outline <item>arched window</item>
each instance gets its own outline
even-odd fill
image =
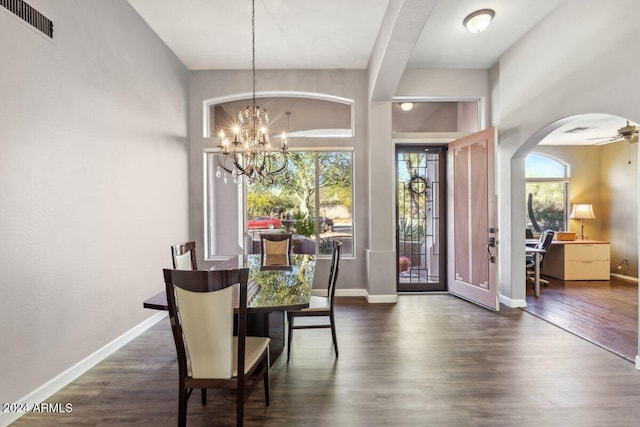
[[[557,231],[565,231],[568,224],[568,185],[570,177],[569,170],[569,165],[550,156],[540,153],[530,153],[525,161],[526,197],[526,227],[536,234],[548,228]]]
[[[289,143],[288,181],[282,174],[272,180],[251,182],[225,174],[217,167],[218,139],[214,137],[220,129],[231,128],[241,108],[246,107],[250,99],[220,98],[204,102],[205,118],[204,136],[209,138],[210,147],[205,148],[205,215],[204,222],[206,259],[223,259],[230,253],[260,253],[260,233],[280,228],[295,233],[293,252],[314,253],[321,257],[330,255],[332,238],[343,241],[342,257],[354,257],[355,228],[353,218],[354,149],[352,139],[354,135],[353,116],[353,100],[328,95],[286,92],[259,97],[260,106],[266,108],[270,116],[269,129],[272,136],[286,132]]]

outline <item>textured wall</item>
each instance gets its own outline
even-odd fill
[[[49,40],[0,7],[0,213],[1,272],[0,329],[2,379],[0,383],[0,402],[15,402],[154,314],[142,308],[143,299],[163,289],[161,268],[170,264],[169,244],[188,238],[188,186],[187,71],[124,0],[34,0],[29,3],[55,21],[54,38]]]

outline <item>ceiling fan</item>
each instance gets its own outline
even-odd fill
[[[626,140],[631,144],[638,142],[638,133],[639,129],[637,125],[632,124],[627,120],[625,126],[621,127],[618,131],[617,135],[612,136],[608,137],[588,138],[590,140],[599,140],[603,139],[606,140],[595,144],[597,145]]]

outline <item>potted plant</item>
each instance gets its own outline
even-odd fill
[[[410,260],[408,257],[404,256],[400,256],[399,261],[399,267],[400,273],[407,271],[410,268],[411,264]]]

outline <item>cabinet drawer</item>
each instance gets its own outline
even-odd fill
[[[584,260],[589,261],[608,261],[610,252],[610,244],[569,244],[565,245],[564,252],[565,261],[580,261]]]
[[[609,280],[610,276],[609,267],[610,269],[609,260],[603,261],[566,261],[565,263],[564,280]]]

